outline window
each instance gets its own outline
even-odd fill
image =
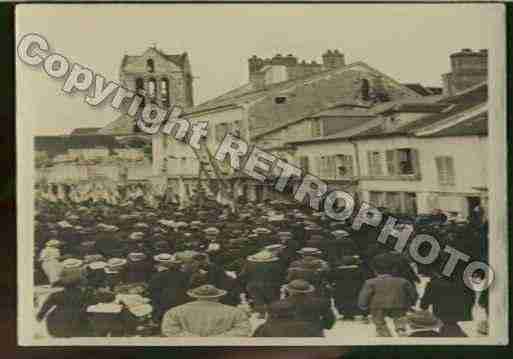
[[[149,97],[154,98],[156,95],[156,83],[155,79],[150,79],[148,82],[148,91]]]
[[[366,79],[362,79],[361,92],[361,99],[364,101],[369,101],[370,97],[370,85],[368,80]]]
[[[167,107],[168,105],[169,107],[169,81],[167,78],[163,78],[160,82],[160,95],[162,104]]]
[[[283,96],[278,96],[280,97],[275,97],[274,101],[275,101],[276,104],[282,104],[286,103],[287,98]]]
[[[386,207],[393,213],[397,213],[401,212],[401,193],[399,192],[387,192],[385,197],[386,199]]]
[[[409,175],[418,174],[418,159],[417,150],[408,148],[405,149],[389,150],[386,151],[386,157],[387,169],[388,175],[392,176],[397,175]]]
[[[322,156],[320,159],[320,169],[319,174],[321,178],[333,178],[334,176],[334,170],[335,168],[333,160],[334,158],[331,156]]]
[[[369,194],[369,200],[370,204],[377,208],[378,207],[384,207],[385,205],[385,194],[384,192],[370,191]]]
[[[152,72],[153,73],[155,69],[154,64],[154,60],[152,59],[148,59],[147,62],[147,70],[148,72]]]
[[[238,120],[231,123],[231,128],[230,132],[235,136],[240,138],[241,136],[241,121]]]
[[[444,185],[455,185],[455,180],[454,167],[453,158],[449,156],[440,156],[435,158],[438,174],[439,184]]]
[[[399,173],[402,174],[413,174],[414,172],[414,167],[413,162],[412,151],[409,149],[399,149],[398,151],[397,149],[398,155],[398,165]]]
[[[136,92],[140,94],[142,94],[144,90],[144,82],[142,78],[137,78],[135,81]]]
[[[353,156],[349,155],[336,155],[335,157],[336,177],[350,177],[354,175],[353,168]]]
[[[368,153],[368,157],[369,175],[372,176],[378,176],[383,175],[381,160],[381,153],[377,151],[369,151]]]
[[[300,167],[303,171],[304,174],[309,172],[309,159],[307,156],[303,156],[299,158],[299,163]]]
[[[215,137],[217,142],[222,142],[225,136],[227,135],[228,131],[228,124],[226,123],[220,123],[215,126]]]
[[[417,215],[417,206],[416,193],[408,192],[406,192],[404,198],[404,205],[405,213],[411,215]]]
[[[318,120],[313,120],[311,124],[312,124],[312,137],[321,137],[321,121],[317,119]]]

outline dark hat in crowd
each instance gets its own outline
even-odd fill
[[[308,282],[304,280],[300,279],[296,279],[285,285],[285,289],[292,294],[295,293],[310,293],[314,291],[315,287]]]
[[[227,294],[227,291],[219,289],[212,285],[207,284],[198,287],[191,290],[187,291],[187,293],[190,297],[198,299],[213,299],[222,297]]]

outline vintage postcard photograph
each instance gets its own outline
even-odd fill
[[[25,346],[116,345],[161,346],[407,345],[430,344],[504,345],[508,343],[508,242],[506,201],[505,12],[501,4],[25,4],[16,6],[16,98],[18,258],[18,342]]]

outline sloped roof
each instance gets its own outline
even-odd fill
[[[423,96],[427,96],[432,95],[431,91],[423,86],[419,83],[405,83],[403,85],[409,88],[414,91]]]
[[[187,52],[185,52],[181,54],[167,54],[165,53],[161,50],[154,47],[149,48],[155,51],[160,55],[166,59],[172,62],[176,65],[182,68],[183,68],[185,63],[188,56]],[[143,56],[144,55],[124,55],[122,59],[122,63],[121,66],[124,67],[129,64],[134,62],[135,61],[139,58]]]
[[[85,135],[96,134],[102,128],[100,127],[84,127],[82,128],[77,128],[73,130],[70,134],[71,135]]]
[[[53,157],[57,155],[66,153],[70,149],[85,149],[103,147],[110,149],[120,148],[125,147],[117,141],[114,136],[98,135],[85,135],[77,136],[64,135],[60,136],[34,136],[34,147],[35,151],[46,151],[49,157]]]
[[[433,133],[427,135],[423,135],[420,137],[437,137],[460,136],[486,136],[488,133],[488,116],[487,112],[483,110],[483,112],[464,121],[458,122],[453,125],[447,127]]]
[[[462,113],[475,107],[486,103],[488,95],[487,92],[487,85],[484,83],[471,88],[454,96],[446,98],[439,102],[448,105],[447,110],[432,115],[426,116],[418,120],[408,124],[398,130],[402,133],[411,132],[449,118],[455,115]]]
[[[312,143],[316,142],[333,141],[344,139],[360,139],[370,137],[379,137],[403,135],[415,135],[419,131],[439,123],[450,120],[455,117],[477,108],[477,115],[461,122],[457,122],[453,125],[449,125],[439,130],[434,130],[428,135],[422,135],[422,137],[460,136],[469,135],[486,135],[488,132],[486,107],[487,97],[487,84],[483,83],[451,97],[445,98],[436,103],[443,105],[444,109],[437,113],[425,116],[417,120],[391,131],[386,131],[383,125],[383,120],[380,118],[371,119],[359,125],[329,136],[288,142],[291,144]]]
[[[215,98],[193,107],[184,113],[189,114],[231,106],[237,106],[249,101],[257,99],[275,91],[280,91],[301,83],[306,81],[310,81],[314,82],[322,79],[331,74],[335,74],[353,69],[359,67],[365,67],[372,71],[378,73],[402,87],[413,96],[420,96],[415,92],[402,85],[393,79],[385,75],[363,62],[357,62],[332,69],[325,70],[304,76],[277,83],[271,84],[261,89],[256,88],[254,84],[248,83]]]
[[[135,134],[136,132],[134,131],[135,119],[126,114],[120,114],[117,119],[111,122],[97,132],[103,135],[126,135]]]
[[[381,114],[391,112],[406,112],[425,113],[429,113],[435,111],[439,111],[445,105],[440,105],[439,101],[444,98],[441,96],[425,96],[427,97],[408,98],[404,98],[393,101],[386,102],[373,106],[372,110],[374,114]]]
[[[352,105],[347,104],[341,105],[336,105],[331,108],[321,111],[313,115],[308,117],[309,118],[334,117],[370,117],[374,116],[373,111],[368,107],[361,106],[356,103]]]

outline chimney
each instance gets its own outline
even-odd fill
[[[345,66],[345,61],[344,54],[340,53],[339,50],[335,49],[336,50],[327,50],[322,56],[323,61],[323,65],[325,69],[333,69],[338,67]]]

